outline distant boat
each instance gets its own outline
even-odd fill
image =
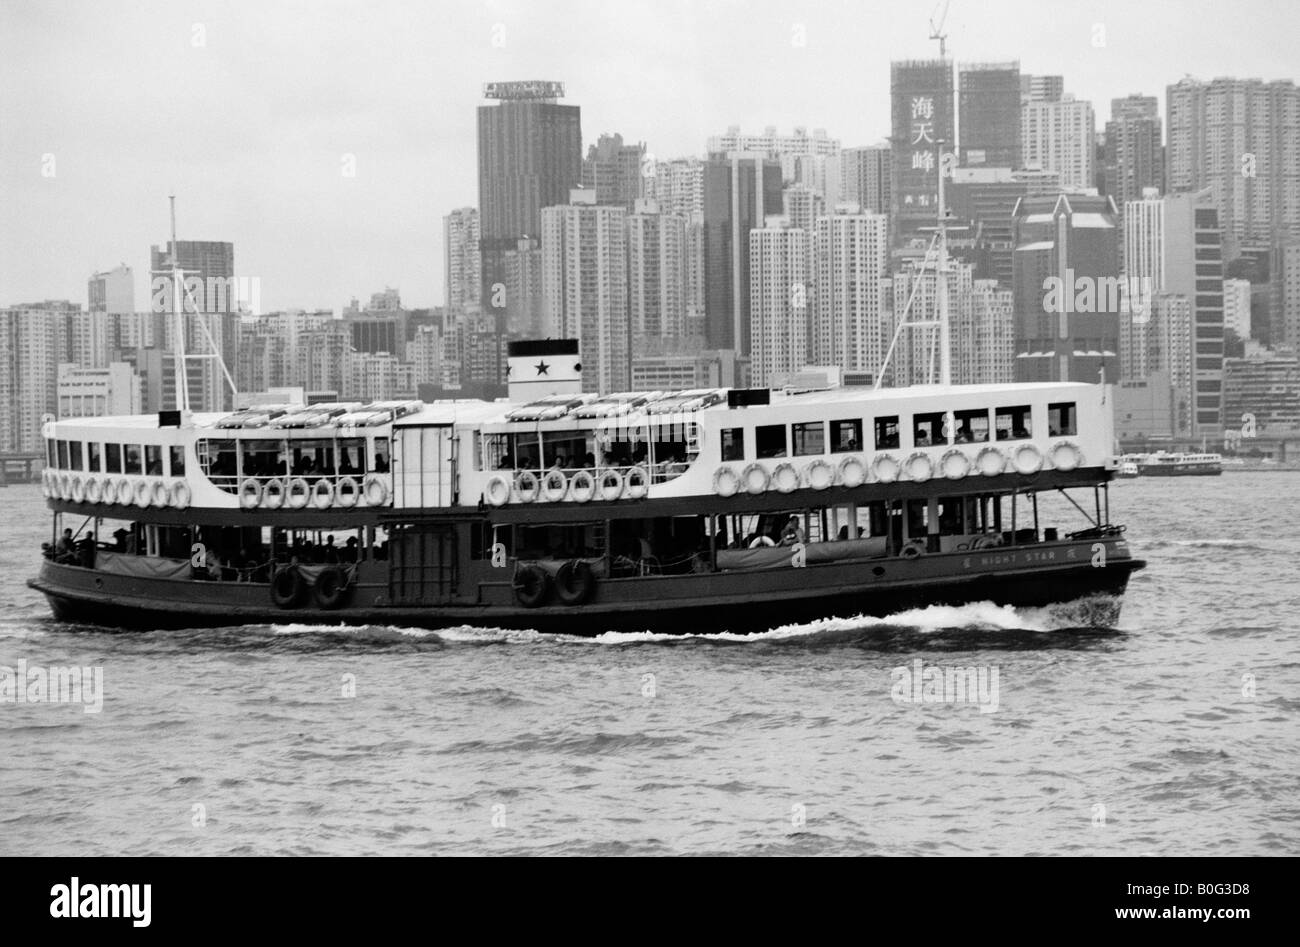
[[[1119,475],[1124,477],[1145,476],[1220,476],[1223,469],[1223,455],[1216,453],[1197,453],[1167,452],[1162,450],[1154,453],[1125,454],[1120,459]]]

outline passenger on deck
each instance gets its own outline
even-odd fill
[[[62,536],[58,542],[56,549],[56,561],[67,562],[75,559],[76,550],[71,528],[65,528]]]
[[[584,455],[583,464],[584,469],[593,470],[596,465],[595,455],[593,453],[589,452]]]
[[[376,457],[374,465],[375,472],[380,473],[389,473],[389,463],[386,455],[381,454]]]
[[[844,524],[840,529],[836,537],[837,541],[845,541],[849,539],[849,526]]]
[[[973,433],[969,423],[965,422],[958,428],[956,436],[956,443],[971,443],[973,440]]]
[[[514,469],[515,464],[514,459],[511,453],[507,452],[502,455],[498,468],[504,470]]]
[[[930,446],[930,440],[927,434],[923,431],[918,431],[915,440],[916,446]]]
[[[354,536],[348,538],[345,547],[340,554],[343,562],[350,563],[354,563],[358,561],[358,539]]]
[[[78,556],[80,564],[85,568],[90,569],[94,567],[95,557],[95,537],[93,532],[87,532],[86,536],[77,545]]]
[[[330,564],[336,564],[340,561],[338,548],[335,545],[335,537],[331,534],[327,539],[323,554],[324,562]]]
[[[127,539],[129,535],[129,531],[125,527],[120,527],[112,533],[115,543],[115,550],[118,552],[126,552],[127,546]]]
[[[790,546],[804,543],[804,534],[797,516],[792,515],[789,519],[781,535],[781,546]]]

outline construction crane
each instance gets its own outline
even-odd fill
[[[946,45],[947,33],[942,31],[948,14],[950,0],[942,0],[942,11],[937,3],[929,20],[930,30],[930,39],[939,41],[940,58],[946,58]],[[935,12],[939,14],[936,22]]]

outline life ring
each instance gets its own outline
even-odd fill
[[[1050,454],[1051,462],[1056,469],[1067,472],[1074,470],[1083,464],[1083,453],[1077,445],[1069,441],[1062,441],[1052,448]]]
[[[296,477],[289,481],[286,490],[285,503],[291,509],[300,510],[306,507],[311,497],[311,488],[307,480],[301,477]]]
[[[645,467],[639,465],[633,467],[629,470],[625,479],[625,487],[627,498],[634,500],[643,499],[648,494],[650,477]]]
[[[549,595],[551,584],[551,576],[537,565],[526,565],[517,570],[514,577],[513,586],[516,597],[520,604],[528,608],[535,608],[544,604]]]
[[[957,448],[953,448],[943,454],[939,466],[940,471],[946,478],[955,480],[964,478],[969,474],[971,467],[970,460],[963,451]]]
[[[132,483],[128,480],[124,478],[119,478],[116,484],[115,494],[117,503],[123,506],[127,506],[132,504],[134,499],[134,489]]]
[[[365,477],[363,485],[363,494],[368,506],[381,506],[387,504],[389,497],[389,490],[387,484],[383,478],[376,474],[370,474]]]
[[[886,484],[896,482],[901,472],[901,467],[897,459],[892,454],[884,453],[876,456],[873,460],[871,466],[871,473],[876,481]]]
[[[527,503],[534,502],[537,498],[539,490],[538,477],[530,471],[525,470],[517,473],[515,480],[515,491],[518,501]]]
[[[350,590],[349,573],[344,567],[335,565],[325,568],[317,577],[313,589],[313,596],[317,604],[321,609],[332,610],[342,606]]]
[[[239,485],[239,498],[241,507],[249,510],[254,509],[261,504],[263,496],[263,487],[258,481],[252,478],[247,478]]]
[[[713,488],[716,494],[722,497],[727,498],[734,496],[741,489],[741,478],[732,467],[723,465],[716,470],[713,477]]]
[[[192,497],[191,489],[185,481],[181,480],[177,480],[173,482],[170,492],[170,501],[172,506],[179,510],[187,509],[190,504]]]
[[[59,476],[58,483],[58,497],[65,499],[70,498],[70,474],[64,473]]]
[[[558,469],[553,469],[546,472],[542,478],[541,485],[541,497],[548,502],[559,502],[563,500],[568,491],[568,480],[564,473]]]
[[[270,594],[275,605],[282,609],[293,608],[300,604],[306,590],[306,583],[301,573],[297,568],[290,566],[276,571],[270,585]]]
[[[335,502],[340,508],[349,509],[356,507],[360,499],[360,486],[354,477],[346,476],[339,480],[335,493]]]
[[[492,506],[499,507],[508,502],[510,494],[510,485],[504,476],[495,475],[488,482],[485,489],[485,498]]]
[[[141,508],[146,508],[150,505],[151,495],[150,485],[146,480],[140,480],[135,483],[133,490],[133,497],[135,505]]]
[[[770,479],[766,469],[757,463],[751,463],[744,470],[741,477],[747,492],[751,494],[759,494],[765,492],[768,488]]]
[[[335,498],[335,490],[333,484],[327,479],[319,479],[313,487],[311,499],[312,506],[318,510],[327,510],[333,505]]]
[[[901,558],[910,559],[915,559],[919,558],[925,553],[919,542],[913,541],[903,547],[900,553]]]
[[[576,502],[583,503],[589,502],[595,496],[596,484],[594,476],[588,470],[579,470],[572,477],[569,484],[569,494]],[[495,505],[500,505],[493,500],[490,491],[487,499]],[[488,485],[491,492],[492,483]]]
[[[47,470],[43,470],[41,476],[42,492],[44,497],[49,498],[52,496],[52,492],[50,488],[50,472]]]
[[[921,451],[916,451],[907,458],[904,466],[911,480],[915,482],[925,482],[930,480],[934,473],[934,465],[929,455]]]
[[[625,480],[623,474],[615,468],[606,468],[599,476],[597,489],[602,499],[608,501],[613,501],[618,499],[622,496],[625,485]]]
[[[157,480],[152,484],[151,493],[152,503],[155,507],[164,508],[169,504],[170,494],[168,488],[165,482],[161,480]]]
[[[285,484],[281,479],[276,478],[267,482],[263,487],[262,504],[267,510],[278,510],[285,504]]]
[[[982,535],[975,538],[971,544],[971,548],[976,550],[981,549],[1001,546],[1003,543],[1001,536]]]
[[[85,491],[82,479],[78,476],[74,476],[70,478],[69,494],[73,502],[81,504],[85,501]]]
[[[587,562],[579,559],[568,561],[561,565],[556,574],[554,584],[557,598],[565,605],[574,606],[583,604],[589,600],[595,588],[596,578],[592,569]]]
[[[1041,469],[1043,458],[1038,449],[1033,444],[1023,444],[1016,448],[1012,456],[1012,462],[1017,471],[1023,475],[1033,474]]]
[[[818,490],[828,489],[834,481],[835,471],[825,460],[817,459],[808,464],[804,470],[803,477],[804,482],[808,487]]]
[[[793,465],[787,462],[779,463],[774,469],[770,479],[771,486],[779,492],[787,495],[799,486],[799,475]]]
[[[85,487],[85,496],[87,501],[93,503],[97,504],[101,501],[102,495],[102,484],[99,478],[93,476],[86,479]]]
[[[975,465],[981,475],[988,477],[1000,475],[1006,468],[1006,459],[1002,452],[993,446],[986,446],[977,455]]]

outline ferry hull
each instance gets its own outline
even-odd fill
[[[264,586],[226,583],[186,582],[184,592],[163,598],[139,587],[139,580],[47,563],[40,577],[28,583],[47,596],[57,620],[109,627],[142,630],[258,624],[382,625],[435,629],[462,626],[535,630],[539,632],[592,636],[611,631],[693,634],[759,631],[831,618],[882,617],[932,605],[960,605],[986,601],[1013,607],[1043,607],[1097,598],[1110,603],[1100,612],[1078,622],[1082,625],[1113,625],[1130,574],[1145,565],[1137,559],[1115,558],[1098,568],[1087,562],[1047,566],[1029,571],[944,571],[970,556],[935,556],[917,561],[883,560],[859,562],[856,582],[841,575],[799,590],[782,588],[794,570],[748,574],[749,593],[674,598],[668,588],[655,602],[595,602],[579,606],[549,605],[536,608],[494,605],[456,605],[420,607],[360,605],[324,611],[311,605],[283,610],[270,603]],[[892,575],[886,580],[874,576],[871,569],[887,564]]]

